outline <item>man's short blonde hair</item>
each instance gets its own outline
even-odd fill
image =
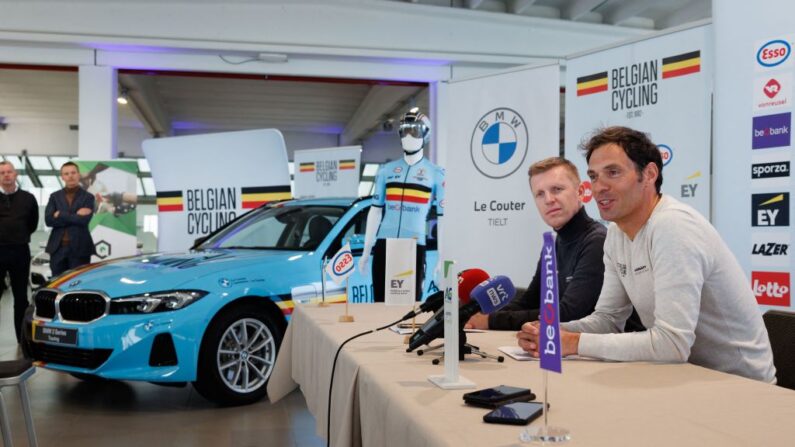
[[[539,161],[531,165],[528,172],[529,180],[531,180],[533,176],[546,172],[554,168],[561,166],[572,176],[578,186],[580,182],[580,176],[578,170],[574,164],[565,158],[559,157],[550,157]]]
[[[6,160],[0,160],[0,166],[5,165],[11,166],[12,170],[16,171],[16,169],[14,166],[10,161]]]

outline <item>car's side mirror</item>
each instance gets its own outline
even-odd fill
[[[196,238],[192,247],[190,248],[194,249],[207,240],[209,236],[201,236],[203,237]]]

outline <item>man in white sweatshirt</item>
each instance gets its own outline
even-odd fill
[[[712,225],[694,209],[660,192],[662,181],[662,160],[658,149],[644,133],[623,127],[611,127],[599,131],[583,146],[594,196],[602,218],[610,222],[604,249],[605,270],[603,287],[594,312],[587,317],[561,325],[561,348],[563,356],[572,354],[617,361],[686,362],[775,384],[775,370],[767,332],[754,296],[744,273],[735,258]],[[517,336],[520,347],[538,357],[538,324],[525,323]],[[634,306],[647,330],[642,332],[624,333],[620,331]]]

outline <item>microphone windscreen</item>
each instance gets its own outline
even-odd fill
[[[476,286],[472,292],[471,296],[479,304],[481,313],[488,314],[500,309],[511,301],[515,297],[516,289],[508,277],[500,275],[489,279]]]
[[[459,301],[461,305],[468,303],[470,301],[472,290],[479,284],[488,279],[490,275],[482,269],[476,268],[464,270],[458,274],[458,287]]]

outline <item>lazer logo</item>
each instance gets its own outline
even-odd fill
[[[790,174],[790,161],[782,161],[780,162],[758,163],[752,165],[752,179],[772,178],[779,177],[788,177]]]
[[[758,227],[785,226],[789,226],[789,192],[785,193],[774,193],[752,194],[752,226]]]
[[[790,274],[787,272],[760,272],[754,271],[752,274],[752,289],[759,305],[785,306],[790,307]]]
[[[752,250],[752,255],[773,256],[787,256],[788,244],[784,244],[768,242],[769,243],[754,244]]]

